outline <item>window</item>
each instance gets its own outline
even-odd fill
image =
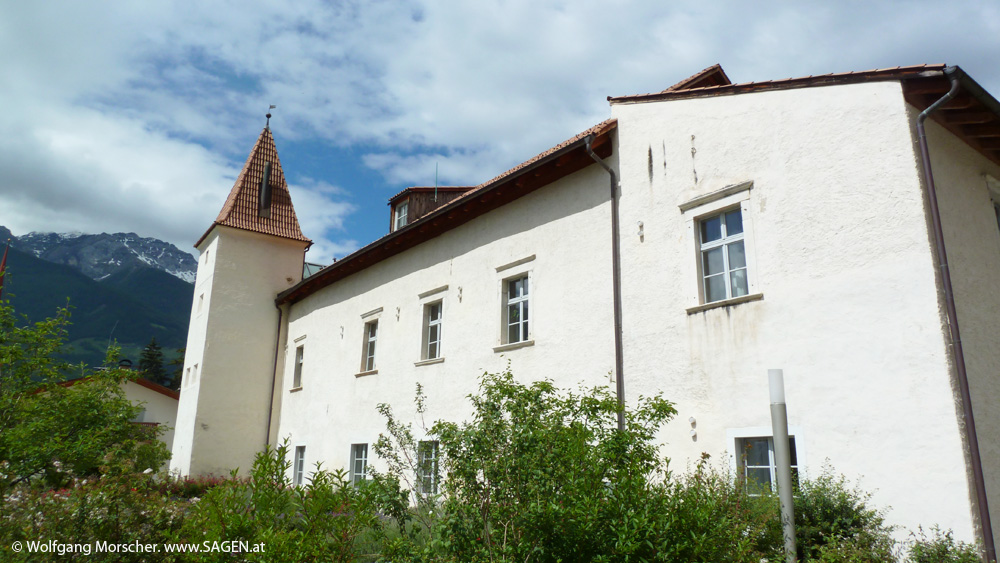
[[[363,358],[362,365],[362,372],[374,371],[375,367],[375,360],[376,346],[378,327],[378,320],[374,320],[365,324]]]
[[[300,487],[303,483],[305,460],[305,446],[298,446],[295,448],[293,469],[293,484]]]
[[[302,376],[304,356],[304,345],[300,345],[296,349],[293,383],[293,389],[301,388],[302,384]]]
[[[422,360],[436,359],[441,357],[441,333],[442,327],[443,305],[442,300],[424,305],[424,322]]]
[[[504,336],[504,344],[510,344],[529,341],[529,277],[525,275],[520,277],[505,280],[504,299],[505,303],[504,320],[505,327]]]
[[[439,475],[438,464],[438,459],[439,441],[419,441],[418,448],[417,487],[419,493],[424,495],[437,494],[438,490],[438,479]]]
[[[737,459],[738,475],[745,480],[748,491],[753,492],[769,491],[774,490],[774,484],[776,480],[774,448],[773,438],[769,437],[749,437],[736,439],[738,455]],[[793,482],[797,487],[798,479],[798,463],[794,436],[789,436],[790,458]]]
[[[742,212],[740,207],[698,220],[699,222],[700,264],[703,289],[704,302],[708,303],[748,295],[749,292]]]
[[[351,454],[350,477],[351,483],[356,486],[367,478],[367,462],[368,444],[353,444],[351,447]]]
[[[395,229],[399,229],[407,224],[408,212],[408,200],[397,203],[395,210]]]

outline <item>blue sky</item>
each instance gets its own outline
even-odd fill
[[[716,62],[737,82],[925,63],[958,64],[994,95],[1000,95],[1000,4],[970,1],[894,3],[852,2],[623,1],[331,2],[314,1],[112,2],[6,2],[0,10],[0,223],[19,235],[31,231],[134,232],[167,240],[188,251],[215,218],[262,126],[269,103],[277,105],[271,125],[303,230],[317,242],[307,259],[325,263],[384,235],[388,227],[387,198],[408,185],[433,185],[436,165],[441,185],[475,185],[610,116],[606,96],[657,91]]]

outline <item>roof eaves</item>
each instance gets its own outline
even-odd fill
[[[275,300],[277,305],[298,301],[327,285],[324,280],[335,276],[340,272],[353,267],[360,260],[375,249],[392,243],[397,239],[419,233],[422,227],[448,217],[449,214],[467,203],[473,197],[478,196],[491,189],[505,184],[582,146],[590,135],[599,136],[609,133],[617,127],[617,118],[611,118],[518,165],[463,194],[459,197],[413,222],[378,239],[342,258],[292,287],[278,294]],[[379,260],[360,268],[366,268]],[[463,224],[456,221],[453,226]],[[434,237],[428,235],[427,240]],[[419,240],[416,244],[425,241]]]

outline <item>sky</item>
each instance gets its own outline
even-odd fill
[[[389,226],[388,198],[410,185],[476,185],[611,116],[606,97],[658,91],[717,62],[735,83],[927,63],[957,64],[995,96],[1000,96],[1000,2],[971,0],[890,2],[596,1],[478,0],[473,2],[268,0],[169,2],[159,0],[72,2],[38,0],[0,3],[0,223],[19,236],[31,231],[126,232],[168,240],[187,252],[213,222],[263,126],[269,105],[274,104],[271,127],[303,232],[315,242],[306,260],[325,264],[385,235]]]

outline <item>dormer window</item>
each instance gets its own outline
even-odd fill
[[[398,230],[407,224],[408,208],[408,200],[404,200],[396,205],[395,210],[395,215],[394,230]]]
[[[270,183],[271,162],[266,162],[261,180],[258,199],[259,205],[258,213],[259,217],[266,218],[270,217],[272,193],[272,187]]]

